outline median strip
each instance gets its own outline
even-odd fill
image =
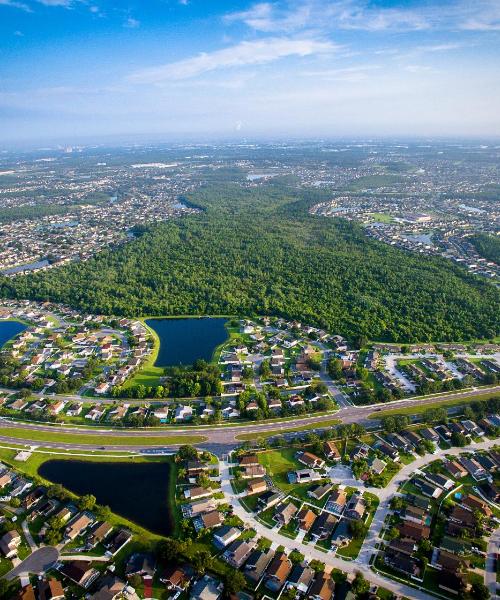
[[[46,442],[85,445],[96,445],[105,446],[109,445],[122,446],[162,446],[184,444],[195,444],[203,442],[207,440],[206,436],[192,435],[141,436],[113,436],[90,434],[77,434],[46,431],[35,429],[29,429],[4,427],[0,429],[0,435],[12,439],[28,440],[34,442]]]

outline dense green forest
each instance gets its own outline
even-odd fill
[[[416,256],[368,239],[360,227],[347,221],[309,215],[307,207],[323,198],[320,192],[301,191],[279,182],[248,189],[233,184],[219,183],[202,188],[187,199],[205,210],[199,214],[151,226],[136,240],[116,250],[102,252],[92,260],[29,276],[1,280],[0,293],[4,296],[63,302],[89,311],[129,315],[220,314],[274,314],[321,326],[350,337],[363,335],[373,339],[406,341],[453,340],[494,337],[500,330],[500,293],[495,287],[441,258]]]
[[[483,257],[500,265],[500,237],[486,234],[476,234],[470,238],[478,253]]]

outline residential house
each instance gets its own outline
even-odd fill
[[[184,497],[188,499],[194,500],[198,500],[198,499],[207,497],[212,495],[212,490],[205,488],[197,486],[197,487],[188,488],[184,490]]]
[[[303,464],[307,467],[314,469],[318,468],[319,470],[325,466],[325,461],[319,457],[309,452],[305,451],[297,454],[297,460]]]
[[[51,576],[49,579],[43,579],[39,580],[37,584],[39,600],[63,600],[66,596],[61,582]]]
[[[213,535],[214,544],[220,548],[225,548],[239,537],[242,533],[240,529],[226,525],[217,530]]]
[[[362,496],[357,494],[354,494],[349,501],[344,511],[344,517],[355,520],[359,520],[363,518],[366,508],[366,503]]]
[[[423,539],[429,539],[430,533],[430,529],[428,526],[420,524],[409,522],[411,521],[405,521],[396,526],[402,538],[409,538],[414,540],[418,542]]]
[[[314,578],[315,572],[305,563],[301,563],[293,566],[287,580],[287,587],[295,589],[302,594],[306,594]]]
[[[350,525],[348,519],[341,519],[338,523],[333,534],[331,538],[331,542],[332,546],[342,547],[349,544],[352,540],[352,535]]]
[[[205,575],[195,583],[191,590],[190,600],[218,600],[222,597],[223,585],[218,581],[212,577]]]
[[[307,493],[308,496],[313,499],[318,501],[325,497],[332,489],[332,483],[325,483],[327,484],[317,485],[310,489]]]
[[[331,495],[328,500],[327,506],[326,508],[330,511],[336,514],[341,515],[344,509],[347,502],[347,495],[344,489],[338,489],[333,491]]]
[[[260,510],[266,510],[277,504],[281,500],[282,496],[280,493],[269,490],[260,496],[257,503]]]
[[[18,549],[21,544],[22,540],[21,535],[15,530],[11,530],[3,535],[0,539],[0,549],[6,558],[11,558],[17,556]]]
[[[242,567],[246,560],[250,555],[255,546],[253,542],[241,540],[236,540],[231,543],[224,552],[222,556],[222,559],[234,568],[238,569]]]
[[[322,512],[317,518],[314,523],[310,531],[311,532],[311,536],[315,541],[322,540],[329,538],[333,532],[337,521],[336,517],[331,514],[326,512]]]
[[[250,480],[247,484],[247,495],[251,495],[264,492],[267,490],[267,483],[265,479],[261,478]]]
[[[331,441],[326,441],[323,446],[323,449],[326,457],[330,460],[334,461],[338,461],[341,459],[341,455],[335,443]]]
[[[84,531],[93,523],[93,518],[88,514],[84,512],[79,515],[70,523],[66,529],[65,533],[66,539],[73,540]]]
[[[460,457],[460,461],[462,465],[474,479],[478,481],[483,479],[487,479],[488,475],[481,465],[474,459],[470,459],[465,457]]]
[[[298,511],[298,509],[292,502],[287,504],[283,504],[278,507],[273,517],[274,521],[283,526],[288,525]]]
[[[98,571],[92,567],[91,562],[80,560],[73,560],[64,563],[60,570],[61,574],[68,578],[80,587],[87,588],[99,577],[99,571]]]
[[[270,549],[264,550],[254,550],[249,556],[245,565],[245,575],[255,584],[259,582],[267,568],[274,555],[274,551]]]
[[[198,531],[201,529],[211,529],[218,526],[222,525],[223,521],[221,514],[218,510],[212,510],[212,511],[202,514],[196,517],[193,521],[196,530]]]
[[[332,600],[335,588],[335,584],[333,580],[330,576],[325,573],[317,573],[308,593],[309,600]]]
[[[266,577],[265,586],[274,592],[278,592],[282,588],[292,569],[292,564],[286,554],[277,552],[270,562],[267,570]]]
[[[454,478],[459,479],[463,478],[463,477],[467,476],[467,472],[465,468],[456,461],[444,461],[444,467]]]
[[[316,514],[312,510],[304,508],[297,513],[296,518],[298,525],[298,529],[305,532],[309,531],[313,524],[316,518]]]

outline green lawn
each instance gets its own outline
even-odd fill
[[[164,374],[164,367],[155,366],[160,347],[160,341],[159,337],[155,331],[145,323],[145,319],[141,319],[142,324],[146,327],[153,339],[153,347],[151,353],[137,373],[131,378],[126,381],[123,387],[126,388],[138,385],[151,386],[155,386],[160,383],[160,379]]]
[[[301,486],[294,485],[289,483],[287,477],[287,472],[299,469],[303,467],[295,457],[297,450],[292,448],[282,448],[284,449],[270,450],[258,454],[259,461],[266,469],[267,473],[273,480],[275,484],[286,492],[290,492]]]
[[[34,429],[29,429],[5,427],[0,427],[0,435],[36,442],[73,443],[71,444],[91,445],[102,444],[103,446],[107,445],[126,446],[130,445],[135,446],[162,446],[180,444],[195,444],[205,441],[207,437],[196,435],[189,435],[185,436],[177,435],[170,435],[150,437],[142,436],[122,436],[62,433],[57,431],[45,431]]]

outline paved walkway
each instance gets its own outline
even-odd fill
[[[500,551],[500,528],[497,528],[491,536],[488,542],[486,563],[484,576],[485,584],[488,588],[493,599],[500,597],[497,591],[500,587],[500,584],[497,584],[496,576],[497,572],[497,555]]]
[[[30,547],[31,551],[34,552],[38,547],[33,538],[29,529],[27,521],[23,521],[22,525],[22,529],[27,542]]]

